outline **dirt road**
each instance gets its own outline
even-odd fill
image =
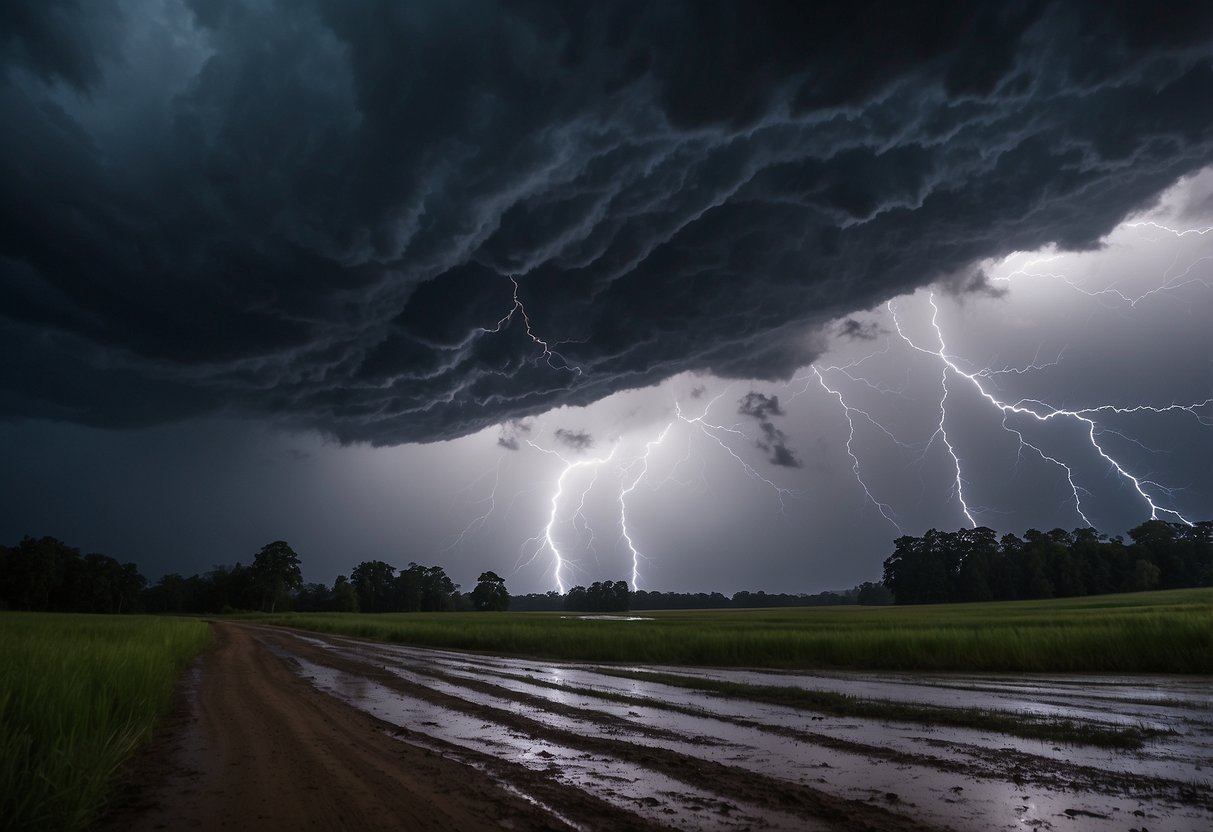
[[[1122,829],[1205,829],[1213,819],[1213,799],[1205,787],[1213,761],[1213,707],[1206,680],[1016,679],[777,674],[736,671],[681,671],[689,674],[759,684],[797,684],[874,698],[1060,715],[1103,723],[1163,726],[1172,733],[1135,752],[1045,744],[992,732],[826,716],[609,674],[590,666],[475,656],[219,621],[216,646],[204,659],[195,687],[152,748],[128,774],[127,800],[109,820],[109,829],[444,829],[721,830]]]
[[[430,750],[392,737],[395,728],[313,689],[254,637],[251,628],[231,623],[215,622],[216,644],[204,658],[194,693],[177,709],[125,779],[122,804],[104,821],[103,829],[137,832],[141,830],[380,830],[551,830],[571,828],[550,811],[510,791],[487,774]],[[587,821],[627,826],[634,819],[610,807],[587,805]]]

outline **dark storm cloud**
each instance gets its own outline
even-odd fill
[[[862,322],[854,318],[847,318],[838,325],[836,332],[837,336],[857,340],[875,340],[883,330],[875,321]]]
[[[780,378],[814,357],[808,331],[941,276],[969,273],[976,260],[1051,242],[1083,249],[1178,177],[1212,161],[1210,3],[641,3],[458,2],[393,4],[323,0],[289,3],[182,0],[9,0],[0,12],[0,347],[4,415],[132,426],[222,409],[379,444],[447,438],[692,370],[737,377]]]
[[[964,270],[942,276],[937,283],[943,290],[956,297],[962,299],[967,296],[976,295],[985,295],[991,297],[1000,297],[1006,294],[1006,286],[995,286],[990,280],[988,275],[983,269]]]
[[[738,414],[752,418],[758,422],[760,434],[755,442],[756,446],[767,453],[770,464],[785,467],[801,467],[801,463],[787,444],[787,435],[771,421],[772,417],[785,415],[777,395],[767,396],[756,391],[749,391],[739,402]]]
[[[580,452],[593,447],[594,443],[592,435],[584,431],[576,431],[560,428],[555,431],[555,437],[560,443],[573,450]]]
[[[784,414],[777,395],[768,396],[756,391],[751,391],[739,400],[738,413],[755,419],[759,421],[767,421],[772,416],[779,416]]]
[[[497,445],[513,452],[520,448],[520,439],[530,435],[532,429],[530,425],[520,420],[510,419],[500,425]]]

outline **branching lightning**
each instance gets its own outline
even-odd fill
[[[1160,284],[1134,296],[1112,286],[1100,289],[1088,289],[1069,276],[1062,272],[1036,270],[1038,266],[1055,262],[1064,256],[1056,253],[1031,259],[1012,272],[991,279],[1009,283],[1015,278],[1026,277],[1058,280],[1080,294],[1097,299],[1108,299],[1134,309],[1140,303],[1159,294],[1195,285],[1213,289],[1213,285],[1207,277],[1192,276],[1193,272],[1200,264],[1213,261],[1213,255],[1198,256],[1179,272],[1171,274],[1178,264],[1181,252],[1177,251],[1173,263],[1164,271]],[[1192,236],[1202,237],[1213,233],[1213,226],[1178,229],[1152,221],[1124,223],[1124,228],[1139,229],[1152,229],[1181,238]]]
[[[1162,405],[1102,403],[1076,408],[1058,407],[1041,398],[1006,396],[1000,389],[1001,379],[1023,379],[1062,365],[1064,349],[1051,358],[1037,353],[1028,364],[974,367],[949,350],[935,294],[929,294],[929,325],[935,340],[923,342],[905,326],[894,300],[885,304],[893,327],[882,348],[846,365],[812,364],[789,382],[803,385],[786,399],[789,403],[817,388],[846,420],[845,453],[864,500],[901,535],[903,522],[891,503],[877,496],[882,489],[863,459],[860,436],[873,428],[899,448],[914,453],[921,464],[933,450],[947,454],[949,490],[966,522],[975,528],[986,509],[973,502],[981,490],[953,411],[969,406],[965,390],[972,389],[979,400],[999,413],[1001,428],[1016,439],[1016,466],[1027,457],[1049,465],[1064,476],[1072,509],[1081,522],[1091,527],[1087,504],[1093,495],[1083,483],[1092,462],[1101,465],[1110,477],[1131,490],[1153,519],[1168,518],[1191,524],[1174,501],[1175,491],[1136,469],[1108,443],[1108,436],[1155,454],[1153,449],[1106,423],[1112,415],[1186,413],[1204,427],[1213,427],[1213,398]],[[804,493],[778,484],[744,459],[737,443],[756,441],[739,425],[708,421],[713,408],[729,392],[727,387],[705,403],[701,414],[689,415],[678,400],[673,401],[674,417],[642,445],[617,439],[605,456],[569,457],[527,439],[526,444],[564,463],[552,486],[544,528],[522,544],[515,572],[550,554],[554,581],[562,594],[576,561],[558,539],[558,530],[571,528],[579,547],[599,558],[590,518],[591,494],[604,487],[616,493],[621,552],[631,558],[631,587],[640,588],[643,564],[651,560],[629,515],[641,485],[653,493],[672,483],[690,487],[676,475],[695,456],[705,465],[695,436],[702,435],[721,448],[746,476],[773,492],[784,515],[790,500]],[[879,418],[877,410],[859,406],[856,399],[873,393],[913,403],[908,391],[911,365],[899,361],[906,377],[900,385],[880,382],[865,362],[888,353],[898,343],[935,363],[939,371],[938,417],[931,405],[931,423],[920,441],[904,442]],[[1213,282],[1195,270],[1213,257],[1197,253],[1185,267],[1176,259],[1155,286],[1142,292],[1115,286],[1091,290],[1060,271],[1055,264],[1064,255],[1053,253],[1032,257],[1007,274],[990,278],[1008,282],[1022,277],[1054,279],[1089,297],[1131,309],[1161,292],[1195,284],[1213,288]],[[528,337],[541,350],[540,357],[553,369],[582,373],[536,334],[520,295],[518,281],[513,277],[513,307],[489,332],[501,332],[519,314]],[[488,507],[466,526],[453,546],[480,530],[495,507],[501,464],[498,460],[490,495],[477,502]],[[1062,424],[1078,428],[1082,439],[1078,450],[1057,451],[1048,426]],[[1150,221],[1125,225],[1180,237],[1205,237],[1213,232],[1213,226],[1181,229]],[[680,460],[658,460],[657,450],[673,441],[686,441]],[[573,483],[576,471],[593,468],[593,476]],[[1069,428],[1056,438],[1074,437]]]
[[[1055,420],[1073,420],[1083,424],[1090,448],[1105,462],[1111,473],[1131,485],[1148,507],[1151,519],[1159,519],[1159,515],[1168,515],[1190,525],[1189,520],[1176,510],[1160,506],[1145,488],[1150,486],[1170,496],[1173,491],[1157,483],[1132,474],[1122,462],[1111,455],[1099,441],[1100,427],[1092,416],[1101,412],[1127,413],[1148,411],[1158,413],[1180,410],[1191,413],[1204,423],[1198,410],[1213,403],[1213,399],[1191,404],[1174,404],[1163,407],[1140,405],[1125,407],[1108,404],[1074,410],[1054,407],[1040,400],[1024,398],[1014,402],[1003,401],[988,390],[981,380],[990,377],[991,371],[969,372],[960,367],[948,353],[942,329],[938,320],[939,310],[932,293],[929,300],[932,309],[931,324],[939,344],[938,350],[932,350],[915,343],[904,331],[892,302],[887,304],[898,335],[912,349],[939,359],[943,367],[943,395],[940,402],[940,419],[937,434],[943,441],[955,465],[955,490],[964,512],[972,525],[977,524],[965,499],[963,489],[965,482],[959,457],[946,434],[948,386],[948,373],[967,380],[984,400],[1000,411],[1003,417],[1003,427],[1018,438],[1021,450],[1027,448],[1064,471],[1074,499],[1075,511],[1085,524],[1092,525],[1083,510],[1081,494],[1088,493],[1075,482],[1073,467],[1046,453],[1008,424],[1007,419],[1014,415],[1045,423]]]
[[[672,421],[660,433],[657,437],[646,444],[643,455],[637,460],[640,470],[632,479],[630,483],[621,489],[619,496],[621,534],[631,555],[632,563],[631,586],[635,588],[639,587],[640,578],[639,567],[640,560],[644,557],[637,548],[628,528],[627,519],[627,507],[626,498],[637,487],[648,471],[650,458],[653,448],[663,443],[673,425]]]
[[[493,484],[489,494],[485,497],[475,501],[472,505],[482,505],[487,503],[488,508],[469,522],[445,551],[449,551],[457,548],[463,543],[465,539],[479,531],[496,509],[496,496],[500,481],[500,477],[504,454],[500,455],[494,468],[479,477],[467,486],[470,488],[486,478],[491,473],[493,477]]]
[[[820,369],[815,365],[811,367],[811,372],[822,389],[837,400],[842,409],[848,425],[848,434],[845,447],[852,464],[854,476],[869,502],[876,507],[880,514],[902,534],[903,530],[890,506],[876,499],[862,476],[859,459],[854,450],[853,445],[855,434],[854,414],[858,414],[898,443],[902,444],[867,412],[849,405],[839,390],[828,385]]]
[[[604,457],[591,457],[574,460],[569,460],[556,451],[542,447],[528,439],[527,444],[539,451],[555,456],[566,465],[556,480],[555,489],[550,501],[551,509],[547,524],[539,534],[529,539],[522,544],[519,562],[514,571],[516,572],[533,562],[545,548],[551,551],[554,560],[553,575],[556,584],[562,594],[566,592],[563,574],[566,565],[572,565],[570,561],[563,556],[559,545],[555,537],[555,531],[566,480],[570,473],[578,469],[590,466],[599,466],[610,462],[618,448],[618,441],[613,445],[609,454]],[[527,547],[534,545],[529,558],[522,563]]]
[[[564,464],[553,486],[546,526],[522,544],[514,573],[535,562],[541,553],[548,552],[552,557],[555,583],[562,593],[566,591],[565,580],[567,570],[576,567],[576,560],[568,556],[556,536],[562,515],[562,507],[576,499],[570,522],[575,532],[589,537],[585,548],[597,557],[594,535],[586,514],[586,503],[590,494],[601,483],[604,469],[613,470],[617,484],[618,521],[620,528],[620,540],[631,561],[631,585],[634,590],[642,583],[641,565],[647,558],[629,521],[629,499],[651,473],[654,452],[667,441],[676,425],[684,424],[710,438],[735,460],[746,475],[773,490],[780,502],[781,512],[785,509],[787,500],[798,493],[780,486],[760,473],[740,456],[725,440],[721,434],[749,438],[739,427],[706,422],[706,418],[712,407],[727,392],[727,388],[708,403],[701,415],[692,418],[683,413],[679,402],[674,401],[675,417],[642,446],[641,450],[625,461],[619,459],[621,442],[617,441],[607,456],[570,459],[558,452],[527,439],[528,446],[562,460]],[[569,477],[575,470],[594,467],[593,476],[576,495],[569,484]],[[688,440],[688,452],[656,488],[670,480],[674,471],[691,457],[691,448]]]
[[[582,369],[578,366],[569,363],[565,357],[552,349],[549,343],[535,334],[530,318],[519,296],[520,288],[516,277],[510,276],[510,280],[513,288],[512,298],[513,304],[508,313],[499,320],[493,328],[480,328],[481,333],[492,334],[501,332],[513,319],[516,313],[521,316],[526,334],[530,340],[540,347],[542,351],[541,358],[553,369],[569,370],[578,375],[582,375]]]
[[[675,401],[675,410],[677,418],[683,422],[697,429],[705,436],[711,439],[736,461],[746,475],[770,488],[779,499],[781,515],[785,512],[788,499],[796,497],[799,492],[782,487],[761,474],[726,443],[719,433],[728,433],[748,439],[748,435],[735,426],[731,427],[707,422],[706,418],[712,407],[724,394],[723,392],[711,400],[700,416],[692,418],[683,414],[680,403]]]

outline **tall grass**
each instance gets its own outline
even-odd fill
[[[1189,589],[1057,600],[876,608],[850,607],[787,609],[645,612],[654,620],[634,622],[583,620],[572,614],[537,613],[395,614],[285,614],[268,619],[274,623],[313,630],[416,645],[543,658],[611,662],[739,667],[878,669],[928,671],[1213,673],[1213,589]]]
[[[168,706],[176,680],[192,658],[211,641],[210,626],[198,620],[124,616],[74,615],[0,612],[0,827],[15,830],[83,830],[102,804],[120,763],[148,736],[156,719]]]

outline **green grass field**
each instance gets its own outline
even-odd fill
[[[933,671],[1213,673],[1213,589],[1204,588],[1052,600],[901,607],[841,607],[636,613],[654,620],[633,622],[581,620],[574,614],[544,613],[280,614],[266,620],[281,625],[408,644],[530,657],[603,662],[800,669],[831,668]]]
[[[156,720],[169,705],[174,685],[192,658],[210,642],[210,626],[198,620],[173,618],[0,612],[0,827],[16,830],[83,830],[104,802],[106,793],[119,766],[149,734]]]

